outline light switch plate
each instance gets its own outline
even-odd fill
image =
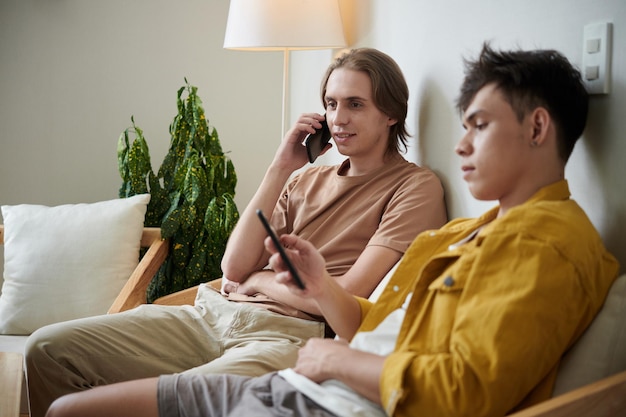
[[[608,22],[594,23],[585,25],[583,33],[583,51],[582,66],[581,70],[586,87],[590,94],[608,94],[610,91],[611,67],[612,43],[612,23]]]

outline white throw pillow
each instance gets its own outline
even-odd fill
[[[0,298],[0,334],[28,334],[47,324],[106,313],[121,289],[138,263],[140,244],[146,210],[151,195],[145,194],[126,198],[87,204],[74,204],[51,207],[36,205],[1,206],[4,225],[4,281]]]

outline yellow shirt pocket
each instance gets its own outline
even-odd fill
[[[466,281],[466,275],[459,273],[457,268],[451,267],[443,274],[431,282],[428,288],[428,306],[425,311],[424,324],[424,328],[429,334],[426,336],[434,343],[433,348],[439,352],[449,352],[449,347],[450,337],[457,315],[457,309],[462,296]]]

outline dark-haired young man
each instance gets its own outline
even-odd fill
[[[458,104],[466,132],[454,150],[461,158],[461,170],[472,194],[479,200],[497,200],[499,205],[478,218],[454,220],[439,230],[421,233],[411,245],[379,300],[374,305],[343,290],[324,270],[324,259],[311,243],[292,234],[281,237],[307,288],[297,289],[271,242],[266,240],[276,278],[297,295],[313,300],[342,340],[312,339],[300,350],[296,367],[256,378],[222,375],[172,375],[120,384],[64,398],[52,405],[50,416],[192,416],[283,415],[284,409],[295,415],[336,416],[501,416],[549,397],[561,356],[593,320],[620,268],[581,208],[571,199],[563,169],[576,141],[582,133],[589,101],[578,71],[557,51],[498,52],[485,45],[477,61],[469,61]]]

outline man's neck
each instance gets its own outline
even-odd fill
[[[380,168],[385,165],[399,158],[403,157],[397,153],[389,155],[386,154],[379,158],[366,158],[368,159],[350,157],[347,164],[339,174],[343,176],[360,176],[365,175]]]
[[[511,208],[524,203],[534,195],[541,189],[564,179],[564,171],[556,172],[556,171],[550,175],[545,175],[541,178],[533,182],[528,182],[529,186],[522,192],[520,192],[516,195],[507,196],[507,198],[499,200],[500,206],[497,218],[503,216]]]

